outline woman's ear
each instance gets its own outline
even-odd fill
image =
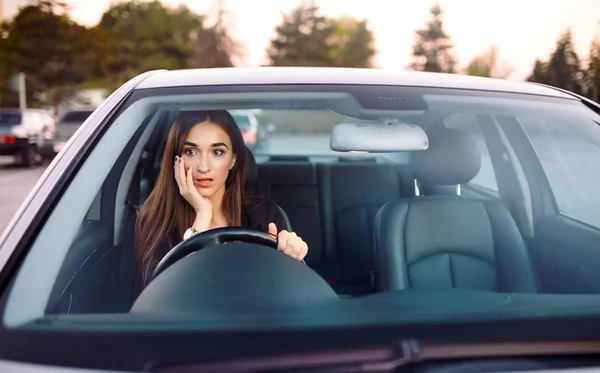
[[[234,156],[230,164],[230,165],[229,169],[231,170],[234,166],[236,162],[236,158],[237,160],[236,156]]]

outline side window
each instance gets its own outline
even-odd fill
[[[473,186],[477,188],[481,188],[488,192],[498,193],[498,188],[494,171],[489,151],[482,133],[480,125],[474,114],[468,113],[453,113],[445,118],[446,127],[455,129],[465,133],[469,134],[478,145],[481,153],[481,167],[479,173],[467,185]]]
[[[568,217],[596,227],[600,227],[600,194],[598,189],[600,180],[598,176],[600,168],[600,130],[596,123],[590,122],[588,127],[572,120],[568,121],[557,118],[520,118],[523,125],[534,147],[546,175],[561,214]],[[582,129],[588,130],[583,134]]]

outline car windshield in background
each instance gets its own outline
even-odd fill
[[[7,126],[20,125],[21,123],[22,116],[20,112],[18,111],[14,111],[0,110],[0,126]]]
[[[78,123],[80,124],[84,122],[91,115],[93,111],[71,111],[66,113],[59,119],[59,123]]]
[[[243,130],[245,129],[249,129],[251,124],[250,125],[250,121],[249,116],[245,115],[231,114],[239,128]]]
[[[8,296],[4,324],[15,328],[50,315],[79,316],[79,322],[95,314],[126,314],[133,320],[144,315],[148,329],[154,320],[202,320],[192,328],[265,327],[358,323],[469,320],[543,316],[561,312],[569,315],[600,314],[600,251],[596,250],[600,237],[600,115],[574,98],[561,94],[543,95],[389,86],[384,97],[403,97],[403,102],[379,101],[381,86],[318,86],[278,87],[229,86],[213,93],[209,87],[137,90],[97,134],[35,237]],[[261,271],[228,273],[216,264],[204,263],[202,285],[176,284],[177,270],[160,274],[139,296],[134,287],[135,268],[132,257],[136,213],[158,182],[168,131],[182,110],[249,110],[257,116],[260,140],[252,150],[256,163],[257,179],[244,178],[246,192],[274,199],[288,217],[292,228],[309,246],[305,267],[296,267],[284,276],[279,269],[263,277]],[[335,152],[329,146],[336,125],[350,123],[363,134],[357,151]],[[215,278],[245,276],[257,276],[229,282],[228,290],[215,294]],[[421,135],[428,139],[428,150],[410,148]],[[202,260],[209,249],[179,260]],[[248,126],[248,117],[234,116],[239,127]],[[105,327],[123,328],[128,323],[122,320]],[[384,140],[393,135],[401,143],[390,145]],[[349,141],[358,134],[349,132],[340,140]],[[234,306],[252,294],[253,300]],[[407,131],[391,135],[390,128]]]

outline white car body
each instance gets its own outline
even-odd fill
[[[144,73],[127,82],[107,98],[68,141],[33,189],[0,238],[0,270],[6,268],[12,255],[19,246],[23,237],[31,234],[31,224],[39,218],[38,214],[40,209],[55,192],[55,186],[58,181],[63,179],[76,161],[77,156],[88,143],[90,139],[108,116],[133,92],[138,89],[203,86],[208,87],[216,87],[224,85],[273,85],[326,84],[333,85],[362,84],[388,86],[399,85],[421,87],[458,88],[474,90],[539,95],[575,99],[573,94],[540,85],[466,76],[430,73],[405,72],[393,70],[289,67],[271,67],[269,68],[234,68],[169,71],[159,70]],[[56,373],[60,372],[83,373],[100,373],[109,371],[71,368],[49,365],[29,364],[4,360],[0,360],[0,372],[29,373]],[[257,132],[259,123],[255,112],[243,110],[231,110],[232,114],[247,116],[253,131]],[[403,99],[382,94],[373,99],[385,101]],[[26,132],[26,128],[17,130]]]

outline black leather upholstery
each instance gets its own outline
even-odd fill
[[[481,155],[479,149],[473,139],[456,130],[443,127],[428,130],[429,148],[426,152],[414,152],[410,154],[409,162],[417,181],[420,195],[457,195],[457,185],[470,181],[477,175],[481,166]]]
[[[340,163],[330,166],[331,182],[331,192],[330,196],[337,248],[342,285],[361,292],[370,291],[372,252],[371,248],[374,229],[375,216],[380,207],[390,201],[398,200],[401,196],[401,188],[396,170],[392,164],[360,163]]]
[[[497,201],[472,199],[454,195],[430,195],[388,203],[380,209],[376,217],[374,266],[377,276],[377,286],[379,290],[387,290],[413,288],[455,288],[515,292],[536,292],[539,287],[527,249],[514,221],[506,209]],[[414,173],[429,187],[466,183],[478,173],[480,162],[480,155],[476,144],[464,134],[450,129],[441,129],[430,132],[430,149],[410,158]]]
[[[405,188],[408,195],[413,195],[408,190],[413,180],[405,175],[406,170],[395,165],[353,161],[313,164],[307,159],[291,159],[287,158],[258,164],[257,194],[274,198],[287,212],[296,232],[306,241],[309,247],[309,253],[306,260],[309,265],[329,281],[340,294],[356,295],[371,291],[370,278],[373,233],[375,214],[384,203],[398,199]]]
[[[305,261],[312,268],[320,273],[322,266],[322,223],[320,209],[319,189],[318,185],[315,165],[304,161],[276,161],[278,162],[261,163],[258,167],[258,175],[256,193],[276,200],[279,206],[286,211],[289,220],[295,231],[308,245],[309,251]]]
[[[476,176],[479,172],[481,164],[481,154],[477,145],[471,137],[457,130],[443,127],[428,130],[429,149],[425,151],[411,153],[409,161],[413,170],[414,175],[419,182],[423,184],[436,185],[455,185],[468,182]]]
[[[255,193],[257,178],[257,166],[256,161],[252,152],[248,147],[245,147],[245,156],[246,156],[244,169],[242,170],[243,190],[246,195],[252,195]]]
[[[258,176],[257,166],[256,161],[252,152],[248,147],[245,147],[246,155],[246,161],[244,169],[242,170],[243,190],[245,195],[249,196],[255,194],[256,184]],[[280,228],[289,231],[293,231],[291,223],[285,210],[278,204],[277,207],[285,223],[285,226]]]

